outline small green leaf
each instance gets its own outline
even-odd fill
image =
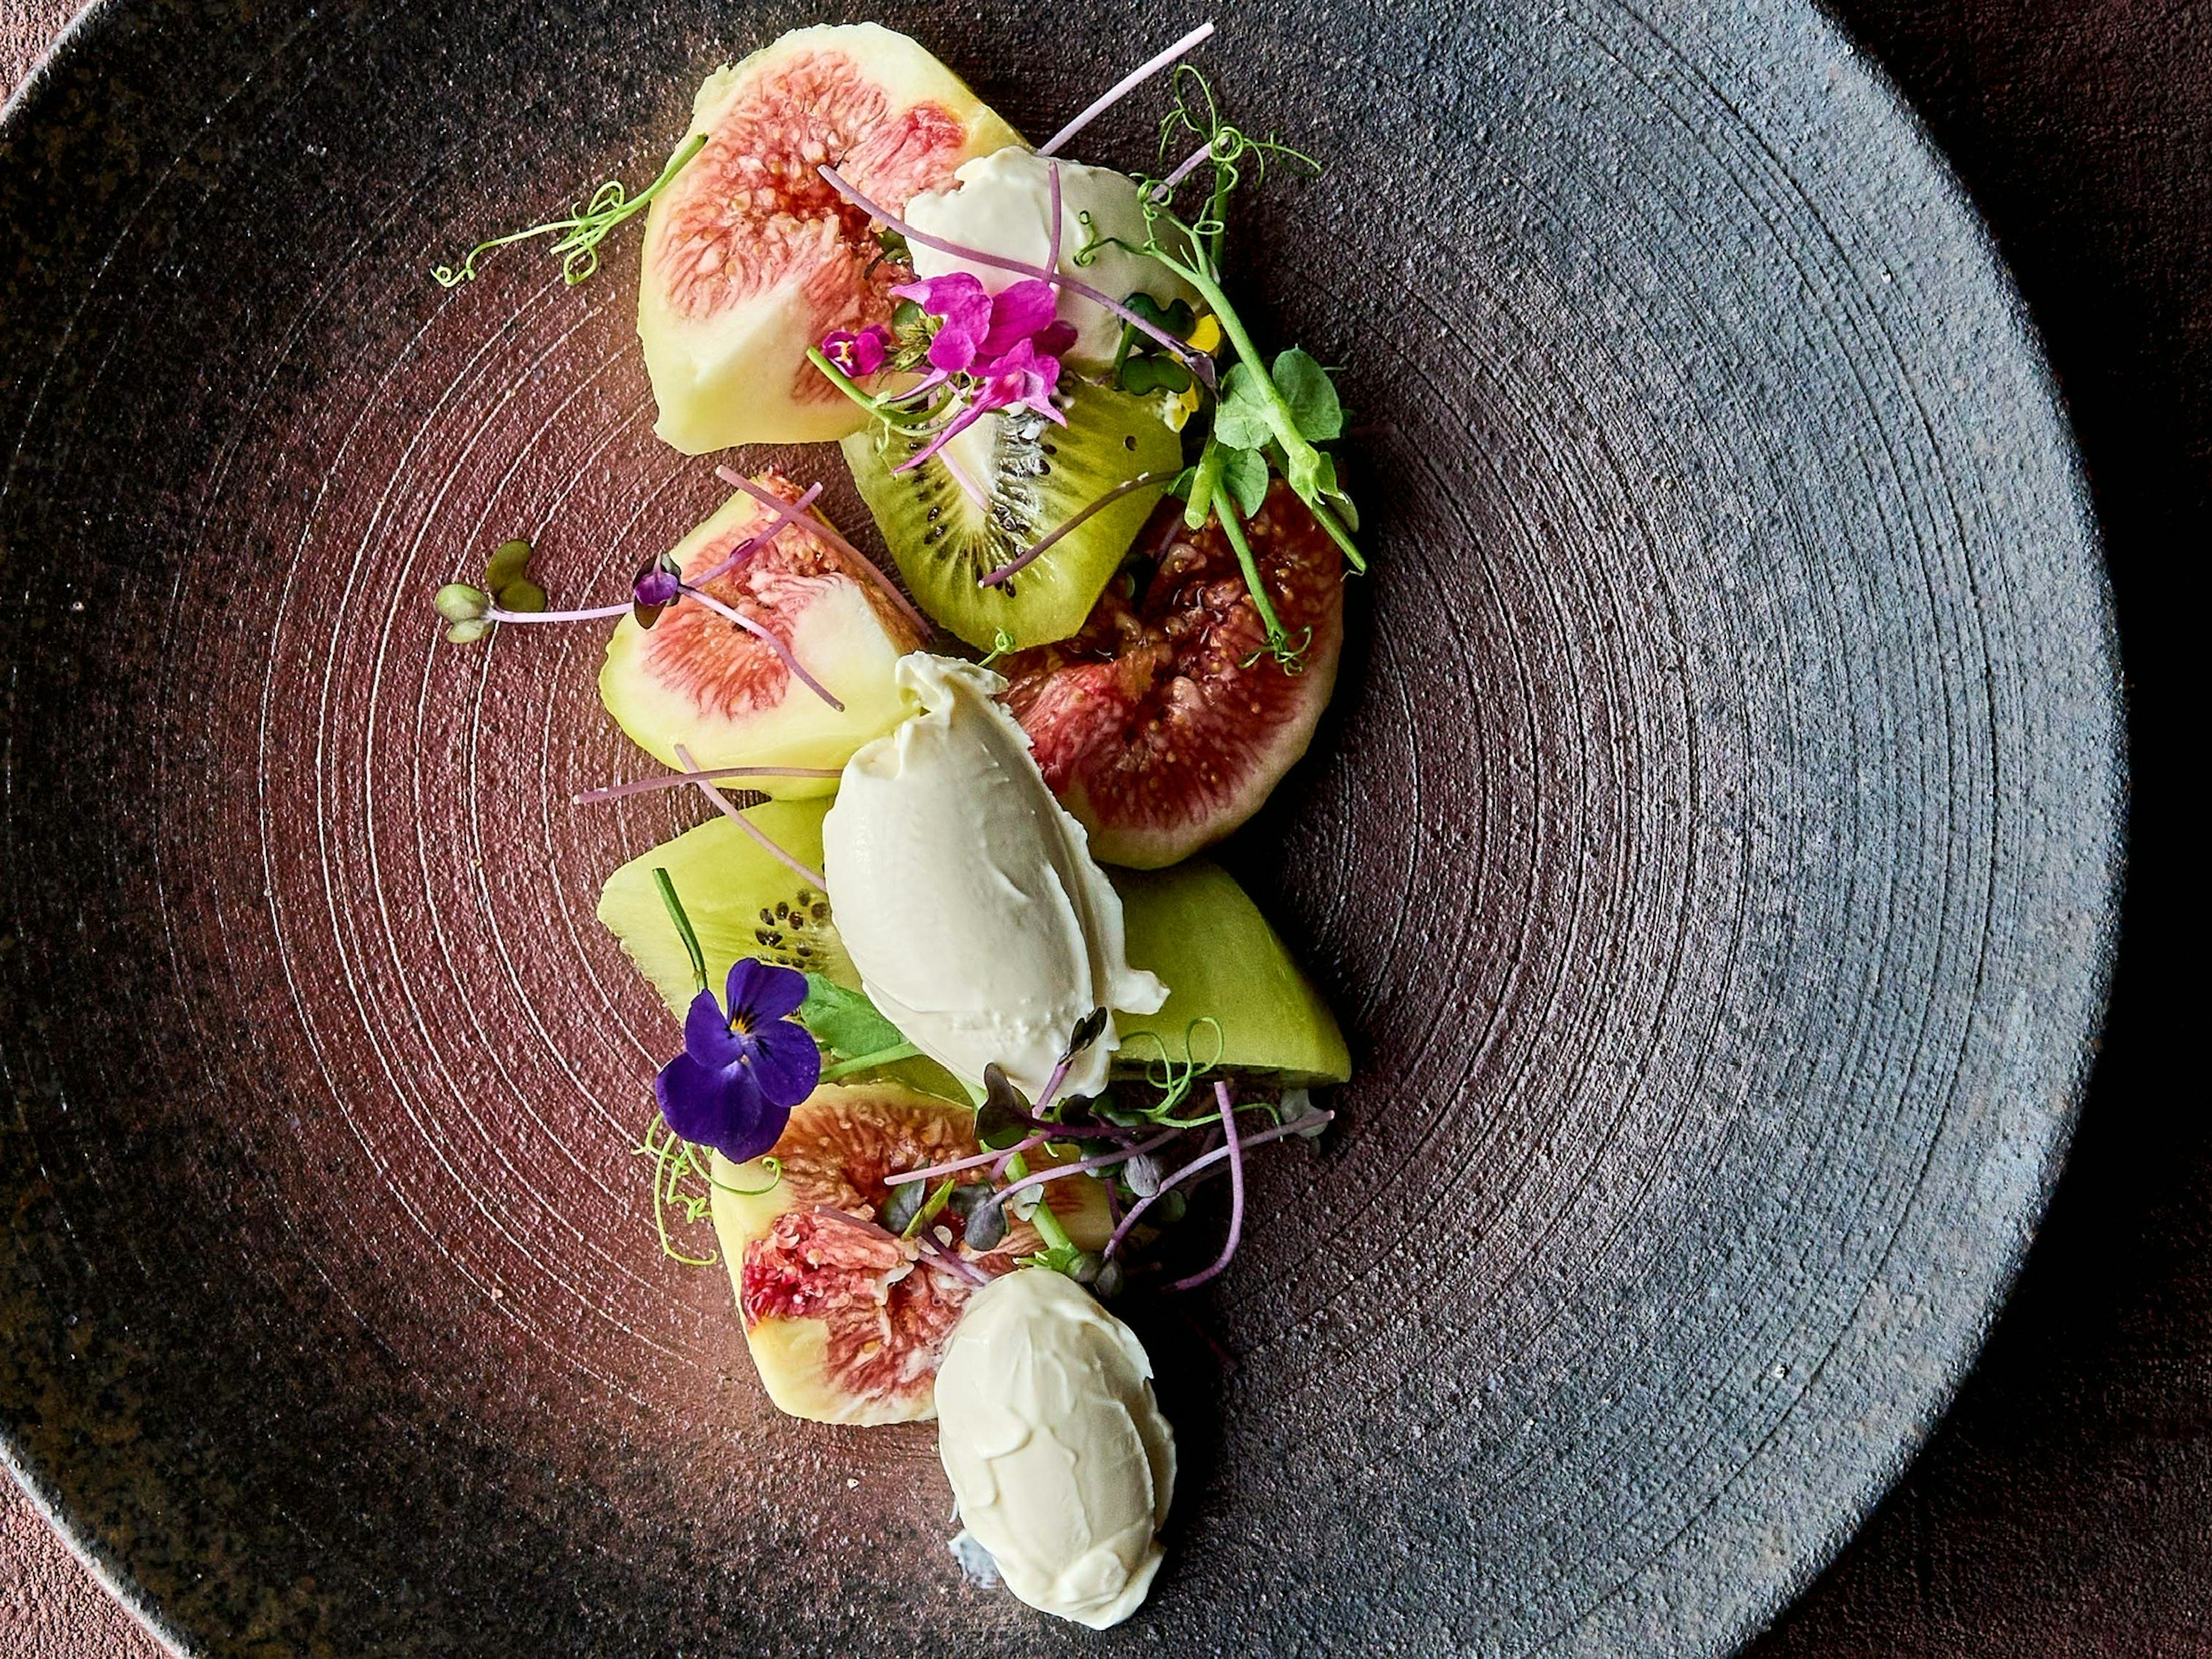
[[[1310,441],[1323,442],[1340,437],[1343,425],[1342,411],[1335,387],[1321,363],[1301,348],[1294,347],[1281,353],[1274,362],[1273,374],[1275,384],[1291,409],[1299,432]]]
[[[547,597],[542,586],[526,578],[509,581],[496,590],[496,599],[501,609],[520,613],[542,612],[547,606]]]
[[[1238,449],[1227,452],[1221,479],[1247,518],[1257,513],[1265,499],[1269,484],[1269,471],[1264,456],[1252,449]]]
[[[445,637],[450,642],[457,644],[471,643],[480,639],[491,630],[493,624],[489,618],[475,618],[453,623],[447,629]]]
[[[808,994],[799,1012],[799,1018],[821,1045],[844,1058],[871,1055],[906,1044],[907,1038],[872,1006],[864,994],[846,988],[816,973],[807,974]]]
[[[1221,380],[1220,400],[1214,416],[1213,437],[1222,445],[1231,449],[1259,450],[1275,434],[1267,417],[1268,410],[1262,382],[1246,363],[1234,364]]]
[[[1186,467],[1167,485],[1164,493],[1168,495],[1188,501],[1190,497],[1192,488],[1197,474],[1196,467]]]
[[[485,571],[485,588],[495,594],[526,574],[532,552],[531,544],[526,539],[514,538],[502,543],[488,561]]]
[[[1150,294],[1139,290],[1127,295],[1124,302],[1127,309],[1153,325],[1182,338],[1187,338],[1196,321],[1195,313],[1187,301],[1178,298],[1164,308]]]
[[[1194,380],[1189,368],[1170,356],[1132,356],[1122,362],[1117,380],[1121,391],[1140,396],[1165,391],[1179,393],[1188,390]]]
[[[904,1234],[911,1223],[918,1220],[926,1194],[926,1182],[914,1181],[890,1187],[878,1223],[886,1230],[896,1234]]]
[[[434,605],[439,615],[448,623],[458,624],[475,621],[484,617],[489,607],[489,597],[484,592],[467,584],[454,582],[442,586],[434,598]]]

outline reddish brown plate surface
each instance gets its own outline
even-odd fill
[[[2056,1167],[2100,996],[2117,833],[2115,706],[2101,579],[2069,444],[2002,272],[1917,132],[1808,7],[1744,0],[1652,26],[1609,0],[1279,10],[1224,31],[1236,107],[1328,153],[1331,182],[1258,209],[1240,243],[1267,332],[1346,357],[1376,560],[1319,749],[1236,845],[1239,867],[1345,1012],[1363,1066],[1341,1137],[1260,1177],[1250,1253],[1215,1295],[1146,1320],[1189,1462],[1167,1571],[1139,1620],[1094,1639],[959,1584],[928,1432],[836,1432],[776,1420],[750,1376],[724,1280],[659,1259],[631,1147],[672,1029],[591,916],[603,875],[690,817],[672,802],[575,811],[569,793],[641,769],[593,701],[589,631],[440,646],[427,596],[511,532],[536,537],[556,599],[603,597],[719,498],[710,471],[654,444],[623,252],[580,289],[526,253],[448,295],[426,268],[613,173],[649,178],[704,70],[802,18],[791,9],[106,3],[84,22],[0,129],[0,1440],[30,1485],[177,1640],[212,1651],[667,1654],[713,1651],[1716,1652],[1815,1568],[1899,1466],[1968,1360]],[[888,7],[1038,132],[1183,17],[1085,11],[987,7],[977,22]],[[1145,156],[1134,112],[1101,135],[1107,155]]]

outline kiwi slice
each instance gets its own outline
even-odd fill
[[[891,470],[921,447],[921,441],[872,430],[843,440],[843,451],[861,493],[908,586],[923,608],[940,623],[978,649],[999,648],[1002,632],[1020,649],[1059,640],[1078,631],[1182,462],[1181,439],[1159,419],[1158,398],[1140,398],[1078,380],[1064,406],[1065,427],[1025,410],[986,416],[947,445],[945,453],[902,473]],[[989,588],[980,581],[1116,489],[1150,472],[1160,482],[1129,491],[1093,513],[1014,577]],[[988,497],[981,504],[959,482],[954,465]]]

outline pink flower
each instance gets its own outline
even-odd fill
[[[1035,338],[1024,337],[981,372],[982,385],[976,399],[977,408],[1001,409],[1019,406],[1028,408],[1064,426],[1066,419],[1053,402],[1061,365],[1057,356],[1039,352]]]
[[[993,361],[1010,352],[1018,343],[1037,335],[1054,323],[1058,299],[1049,285],[1039,279],[1024,279],[993,295],[989,326],[979,343],[977,356]]]
[[[993,363],[979,366],[970,396],[921,449],[892,469],[896,473],[921,465],[985,414],[1018,407],[1029,409],[1063,426],[1066,418],[1053,402],[1060,368],[1057,356],[1038,354],[1032,338],[1024,337]]]
[[[1071,346],[1076,337],[1073,326],[1055,320],[1057,297],[1051,285],[1038,278],[1018,281],[994,295],[986,293],[979,279],[963,270],[900,285],[890,290],[896,296],[910,300],[940,320],[928,353],[931,363],[945,374],[969,373],[982,376],[1023,343],[1034,341],[1039,355],[1055,357]]]
[[[981,341],[990,329],[994,307],[992,300],[972,273],[957,272],[895,286],[890,292],[896,297],[911,300],[940,321],[927,353],[932,365],[948,374],[966,372],[976,356]]]
[[[862,378],[878,370],[887,359],[893,337],[891,331],[880,324],[872,325],[857,333],[845,331],[834,331],[824,337],[820,345],[824,356],[845,374]]]

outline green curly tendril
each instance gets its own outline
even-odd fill
[[[1188,1098],[1198,1078],[1218,1066],[1225,1051],[1225,1035],[1218,1019],[1209,1014],[1190,1021],[1184,1034],[1184,1056],[1178,1061],[1158,1033],[1147,1030],[1134,1033],[1121,1044],[1124,1054],[1131,1054],[1137,1044],[1148,1037],[1158,1048],[1158,1055],[1145,1060],[1145,1085],[1160,1091],[1162,1098],[1145,1111],[1145,1118],[1167,1127],[1173,1124],[1170,1115]],[[1196,1035],[1201,1027],[1211,1027],[1214,1039],[1212,1056],[1202,1061],[1195,1057]]]
[[[708,1218],[714,1189],[744,1196],[760,1196],[774,1190],[782,1177],[781,1163],[771,1155],[758,1160],[770,1177],[764,1186],[744,1188],[714,1178],[708,1150],[683,1140],[657,1113],[633,1153],[654,1160],[653,1187],[655,1230],[665,1256],[684,1266],[703,1267],[718,1264],[719,1254],[694,1257],[678,1246],[671,1228],[672,1217],[679,1217],[683,1224],[697,1225]]]
[[[675,153],[653,183],[631,198],[620,180],[608,180],[599,186],[584,206],[570,217],[550,222],[478,243],[459,267],[434,266],[432,274],[440,285],[450,289],[477,278],[478,258],[499,248],[550,234],[559,236],[550,251],[561,256],[564,282],[571,287],[585,281],[599,269],[599,246],[611,231],[649,204],[705,145],[706,135],[693,135]]]

